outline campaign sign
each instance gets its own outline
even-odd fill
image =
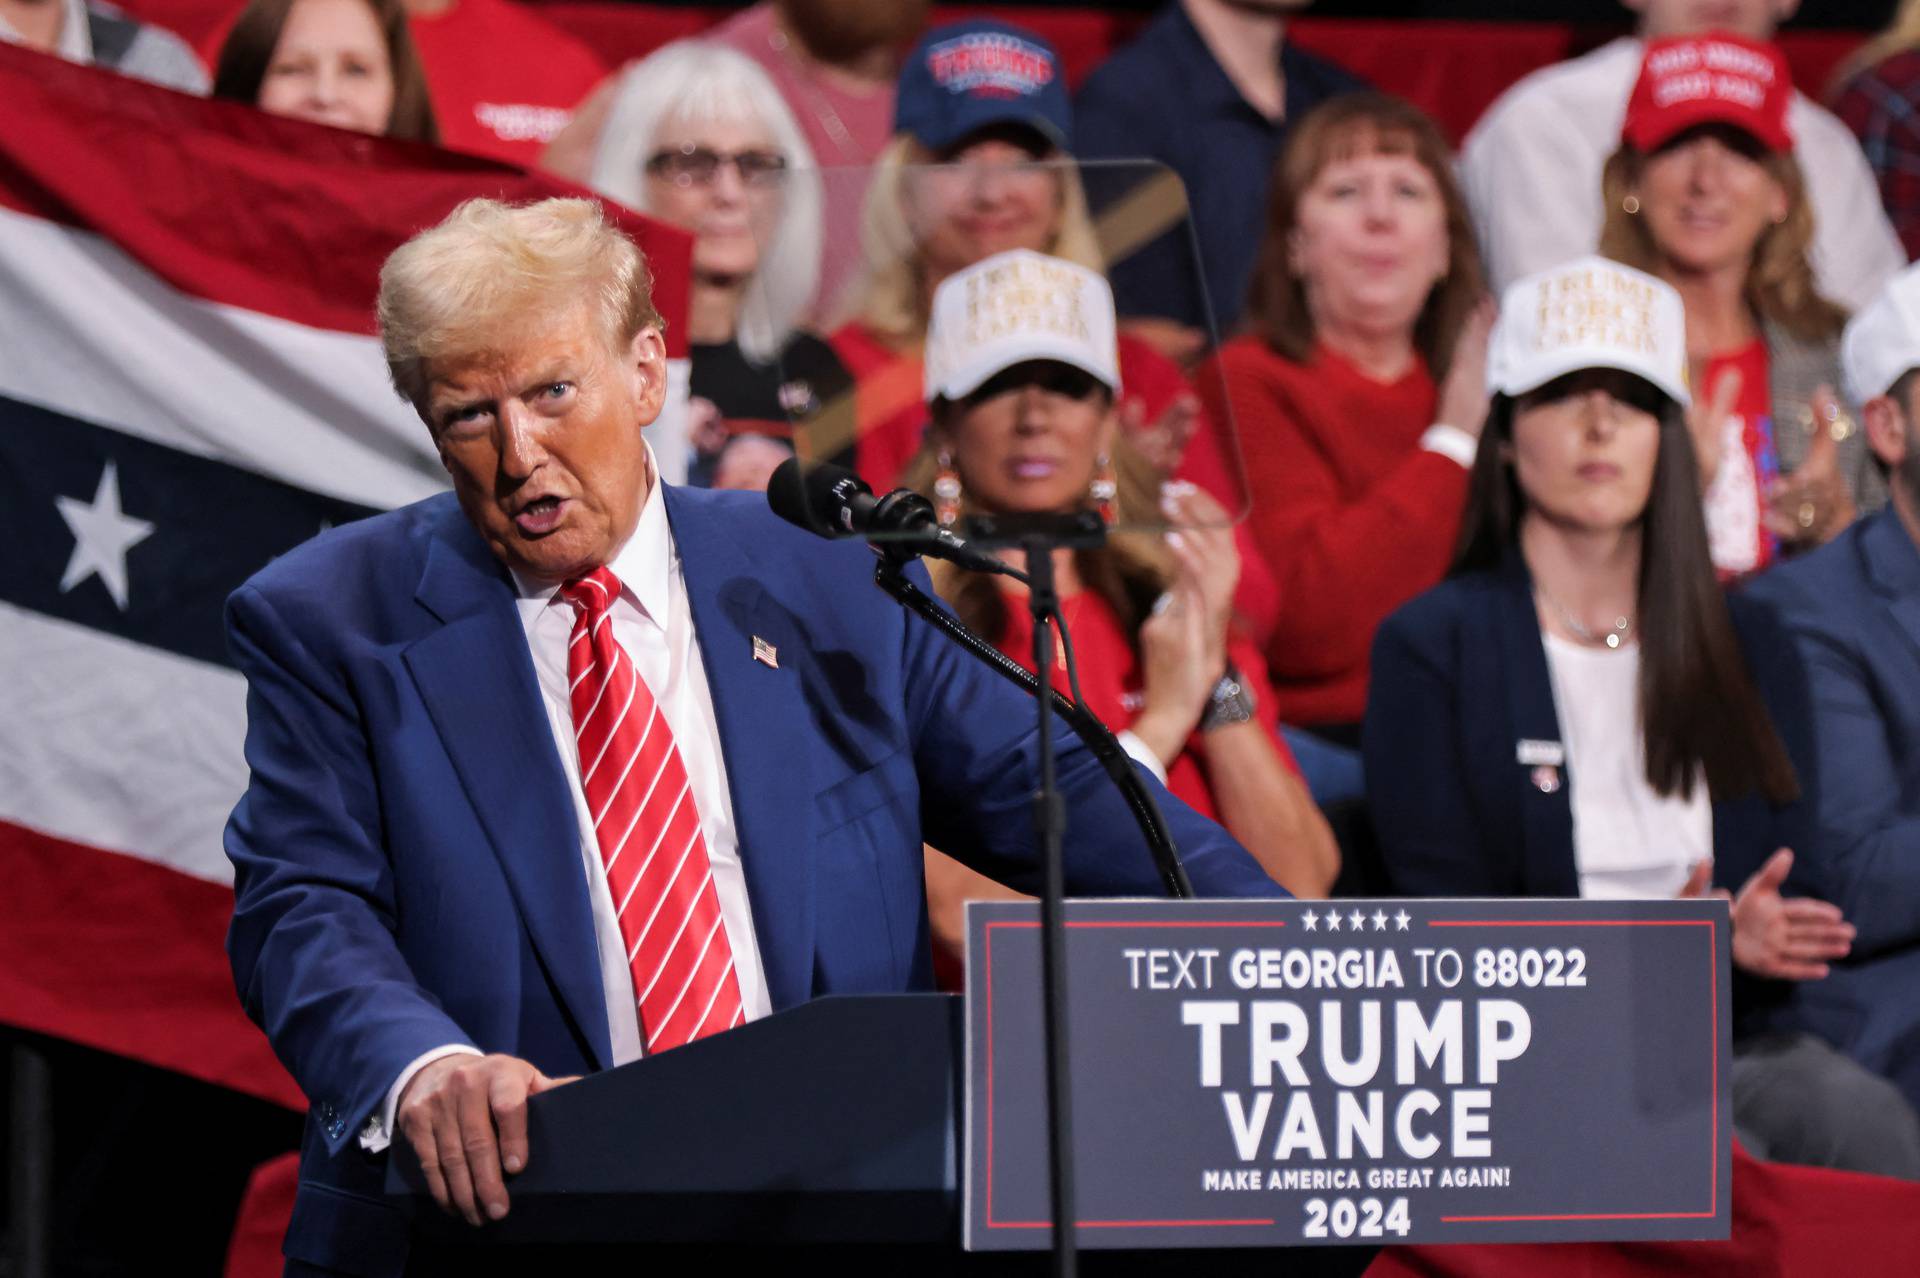
[[[1081,1247],[1173,1247],[1727,1238],[1730,1224],[1728,905],[1723,901],[1370,901],[1070,901],[1066,913],[1077,1237]],[[985,901],[968,906],[968,1111],[965,1242],[970,1250],[1050,1246],[1038,905]]]

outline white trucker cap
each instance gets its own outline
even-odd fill
[[[924,399],[957,399],[971,393],[995,374],[1027,360],[1053,360],[1081,369],[1117,392],[1120,387],[1113,294],[1106,280],[1098,273],[1060,259],[1024,249],[998,253],[956,273],[938,285],[933,298],[924,356]]]
[[[1519,280],[1506,289],[1489,343],[1488,366],[1489,390],[1511,396],[1524,395],[1565,374],[1588,369],[1616,369],[1641,377],[1683,406],[1691,403],[1687,385],[1684,310],[1681,298],[1671,286],[1651,275],[1598,256],[1587,256]]]
[[[1857,404],[1887,393],[1901,376],[1920,365],[1920,266],[1909,266],[1892,277],[1879,294],[1846,325],[1841,346],[1841,359],[1849,397]]]

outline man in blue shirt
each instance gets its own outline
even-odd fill
[[[1920,267],[1909,267],[1848,325],[1841,350],[1852,399],[1862,403],[1868,444],[1889,473],[1890,504],[1819,549],[1761,575],[1748,592],[1777,606],[1804,657],[1813,692],[1818,769],[1813,891],[1840,906],[1858,930],[1850,958],[1834,965],[1828,979],[1798,988],[1781,1013],[1798,1027],[1820,1034],[1902,1088],[1908,1098],[1920,1104]]]
[[[1368,87],[1346,70],[1297,48],[1286,36],[1285,16],[1310,0],[1174,0],[1131,42],[1091,74],[1075,101],[1077,158],[1084,160],[1154,159],[1174,171],[1186,187],[1192,233],[1180,222],[1114,266],[1110,273],[1122,317],[1165,321],[1133,327],[1171,356],[1188,360],[1237,325],[1264,233],[1269,170],[1293,120],[1331,96]],[[1088,175],[1089,190],[1097,205],[1106,205],[1137,184],[1138,174],[1103,181],[1097,171]],[[1196,270],[1192,240],[1197,239],[1200,258]]]

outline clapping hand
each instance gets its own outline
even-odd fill
[[[1155,421],[1147,422],[1145,401],[1138,397],[1124,397],[1119,406],[1119,417],[1123,434],[1161,475],[1172,475],[1178,468],[1199,421],[1199,400],[1190,392],[1183,392],[1173,398]]]
[[[1228,637],[1240,566],[1231,525],[1217,501],[1190,484],[1170,483],[1163,488],[1163,513],[1174,527],[1165,537],[1176,564],[1175,578],[1140,629],[1145,705],[1131,730],[1167,764],[1179,754],[1204,713],[1214,687],[1226,669]]]

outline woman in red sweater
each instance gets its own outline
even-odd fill
[[[1331,100],[1296,123],[1273,171],[1269,230],[1254,283],[1248,334],[1225,344],[1217,357],[1219,377],[1199,379],[1212,421],[1232,424],[1244,459],[1254,545],[1275,577],[1283,607],[1266,649],[1285,720],[1354,746],[1366,701],[1368,651],[1377,625],[1397,606],[1442,579],[1453,550],[1468,470],[1487,405],[1484,344],[1493,317],[1466,208],[1453,179],[1445,142],[1427,116],[1398,99],[1366,92]]]
[[[1325,895],[1340,864],[1333,838],[1277,735],[1277,702],[1260,669],[1260,654],[1231,621],[1240,560],[1220,506],[1192,486],[1168,486],[1127,443],[1114,407],[1120,380],[1111,291],[1099,274],[1043,254],[1016,250],[995,255],[950,277],[933,297],[923,390],[933,418],[925,451],[907,468],[906,480],[934,497],[943,524],[965,512],[1013,514],[1065,511],[1099,503],[1116,526],[1105,547],[1055,554],[1060,611],[1073,642],[1085,707],[1118,732],[1130,755],[1162,777],[1174,795],[1224,825],[1276,880],[1303,897]],[[1032,632],[1025,594],[995,578],[935,563],[934,584],[962,619],[1016,661],[1031,666]],[[937,956],[957,945],[965,899],[1006,894],[956,862],[928,854],[929,902]],[[1020,567],[1020,551],[1003,555]]]

